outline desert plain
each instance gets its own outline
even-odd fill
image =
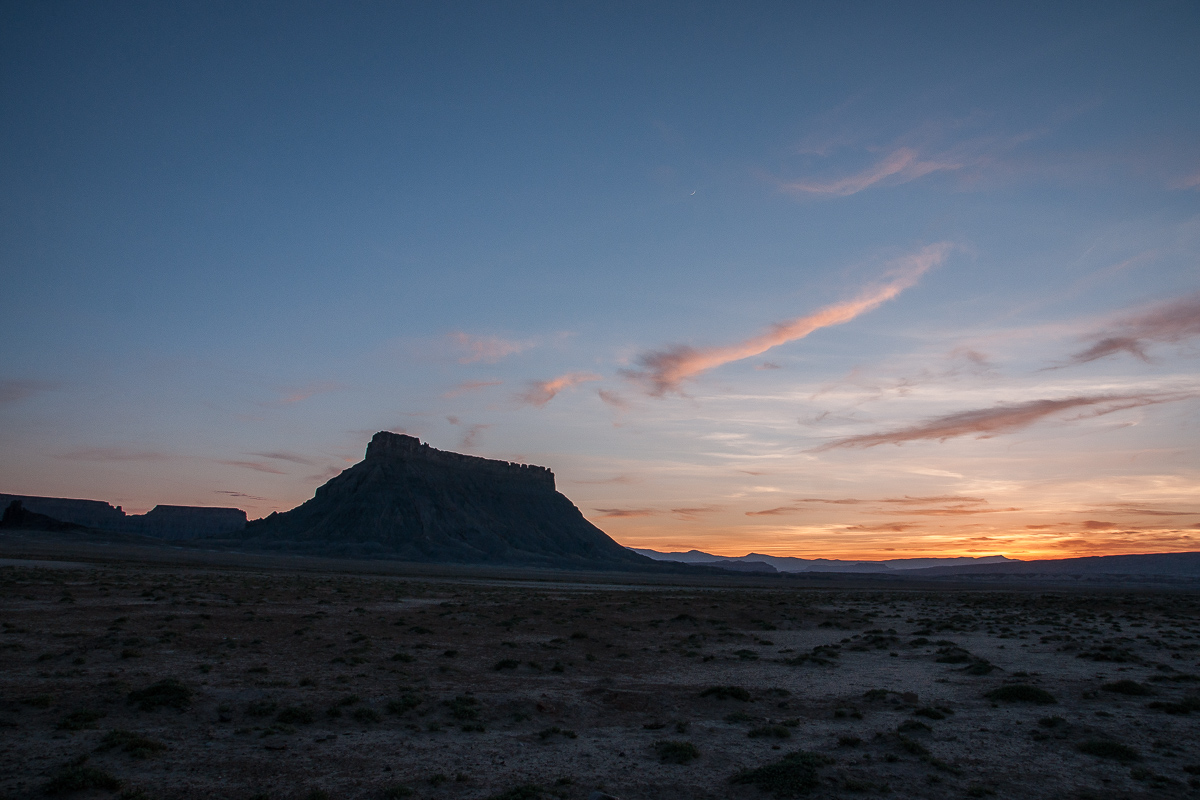
[[[518,800],[587,798],[597,792],[620,798],[912,797],[1095,798],[1200,796],[1200,599],[1195,592],[1148,588],[813,585],[774,580],[656,582],[644,576],[506,578],[464,574],[398,574],[280,566],[11,558],[0,564],[0,797],[224,798],[274,800],[422,798]]]

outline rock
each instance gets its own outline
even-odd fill
[[[486,459],[437,450],[410,436],[381,431],[372,438],[364,459],[317,489],[314,498],[292,510],[250,522],[237,538],[242,547],[337,556],[388,558],[422,562],[476,563],[598,569],[657,569],[656,563],[621,546],[589,522],[567,498],[556,491],[553,473],[544,467]]]

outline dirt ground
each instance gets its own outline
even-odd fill
[[[1183,592],[1026,591],[694,587],[400,577],[161,565],[124,566],[9,560],[0,570],[0,797],[242,798],[320,800],[324,798],[584,798],[597,789],[620,798],[920,797],[1107,798],[1200,796],[1200,596]]]

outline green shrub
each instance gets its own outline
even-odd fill
[[[784,798],[795,797],[817,788],[820,782],[817,768],[833,762],[827,757],[819,754],[802,751],[797,751],[787,755],[779,761],[760,767],[739,772],[730,778],[730,783],[752,785],[764,791],[772,792],[778,797]]]
[[[1024,684],[1014,684],[999,687],[985,694],[986,698],[994,701],[1017,702],[1028,702],[1038,704],[1056,704],[1056,700],[1050,693],[1040,688]]]
[[[168,678],[157,682],[144,689],[130,692],[128,698],[129,702],[137,704],[141,711],[152,711],[162,707],[170,707],[181,711],[190,707],[194,692],[184,684],[173,678]]]
[[[749,691],[741,687],[733,686],[715,686],[704,690],[700,693],[700,697],[713,697],[718,700],[731,699],[746,702],[751,699],[751,695]]]
[[[1089,740],[1078,744],[1077,749],[1081,752],[1093,756],[1125,762],[1141,761],[1141,755],[1134,749],[1122,743],[1109,740]]]
[[[659,758],[663,763],[686,764],[699,757],[700,753],[691,742],[662,740],[655,743],[654,748]]]

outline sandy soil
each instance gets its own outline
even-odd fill
[[[875,590],[695,587],[516,582],[153,565],[125,566],[11,559],[0,565],[0,796],[172,798],[585,798],[597,788],[621,798],[770,798],[774,790],[730,779],[803,751],[790,774],[796,797],[1200,797],[1200,595],[1175,592]]]

